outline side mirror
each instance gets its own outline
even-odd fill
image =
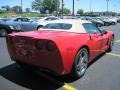
[[[105,30],[101,30],[102,32],[102,34],[107,34],[107,31]]]

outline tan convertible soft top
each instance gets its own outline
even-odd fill
[[[61,23],[72,24],[72,27],[68,30],[63,30],[65,29],[61,30],[60,28],[60,31],[72,32],[79,33],[87,33],[83,26],[84,23],[92,23],[84,20],[80,20],[66,19],[62,19],[60,20],[55,20],[48,23],[46,24],[55,23]],[[41,30],[43,29],[38,29]],[[52,28],[52,30],[53,30],[53,29]],[[54,30],[55,30],[55,29],[54,28]],[[57,30],[58,32],[58,29]]]

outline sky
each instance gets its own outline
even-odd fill
[[[91,11],[98,12],[102,11],[106,11],[107,9],[107,5],[106,0],[75,0],[75,13],[78,9],[82,9],[85,11],[83,12]],[[109,9],[107,10],[112,11],[115,12],[113,11],[120,13],[120,0],[109,0]],[[21,5],[21,0],[0,0],[0,7],[5,5],[9,5],[11,7],[17,5]],[[31,8],[31,2],[35,0],[22,0],[23,2],[23,10],[26,10],[24,9],[28,7]],[[72,1],[74,0],[64,0],[64,7],[69,8],[72,12]],[[61,1],[63,0],[59,0]]]

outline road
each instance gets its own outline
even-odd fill
[[[0,90],[57,90],[80,90],[120,90],[120,24],[116,24],[118,25],[106,27],[102,27],[102,29],[110,30],[114,32],[116,37],[115,40],[114,48],[112,52],[101,55],[96,61],[89,66],[85,74],[82,78],[76,80],[71,78],[67,76],[61,77],[57,77],[53,75],[46,73],[34,72],[36,73],[25,73],[15,62],[11,61],[6,47],[6,42],[4,38],[0,38]]]

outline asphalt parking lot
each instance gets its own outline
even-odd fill
[[[46,74],[38,72],[34,73],[24,73],[22,70],[15,62],[11,61],[7,51],[5,39],[4,38],[0,38],[0,90],[57,90],[55,89],[60,90],[120,90],[120,24],[117,24],[117,25],[106,27],[102,27],[101,29],[112,31],[115,33],[115,42],[113,51],[109,53],[106,53],[102,55],[93,63],[88,67],[87,71],[83,77],[79,79],[75,80],[71,78],[66,76],[64,77],[56,77],[53,75],[46,73]]]

